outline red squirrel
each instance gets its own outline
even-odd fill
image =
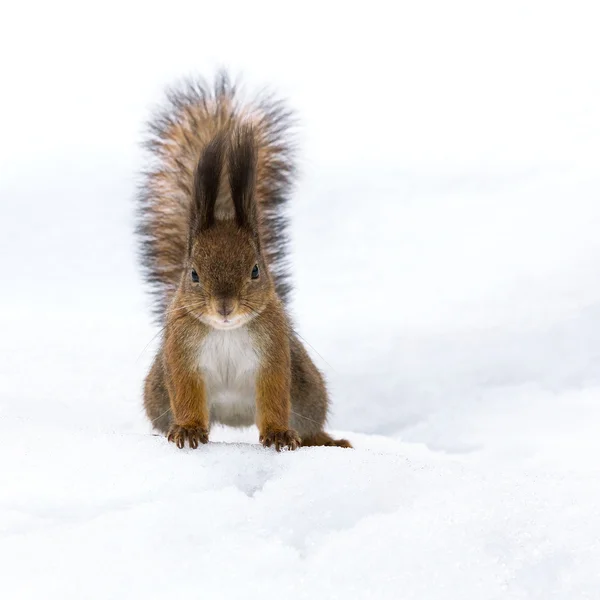
[[[161,345],[144,384],[144,406],[152,425],[180,448],[207,443],[212,422],[242,428],[256,423],[262,445],[292,450],[300,446],[352,446],[347,440],[332,438],[324,429],[330,400],[322,377],[291,325],[286,308],[290,287],[286,270],[286,218],[283,211],[295,173],[290,132],[291,114],[281,103],[269,96],[244,101],[226,74],[220,74],[213,85],[191,80],[168,94],[167,107],[151,121],[147,145],[154,160],[146,173],[138,201],[138,232],[145,277],[153,289],[163,329]]]

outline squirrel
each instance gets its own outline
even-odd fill
[[[300,446],[352,446],[347,440],[333,438],[323,430],[330,404],[324,379],[293,329],[286,307],[290,291],[286,260],[286,205],[295,173],[291,132],[292,114],[274,97],[262,94],[255,99],[242,101],[238,89],[224,72],[219,74],[213,84],[190,79],[168,93],[166,107],[151,120],[146,144],[153,158],[151,169],[145,173],[138,200],[137,228],[145,277],[154,293],[156,311],[163,326],[161,344],[144,384],[144,406],[151,424],[179,448],[207,443],[212,422],[237,427],[258,426],[260,444],[293,451]]]

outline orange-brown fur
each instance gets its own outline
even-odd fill
[[[351,447],[347,440],[335,440],[323,431],[329,405],[325,382],[293,330],[284,305],[289,289],[284,269],[285,251],[285,222],[280,208],[286,200],[293,172],[288,135],[288,115],[279,103],[269,99],[241,104],[235,89],[223,75],[213,89],[194,83],[170,95],[170,108],[155,121],[149,146],[158,160],[148,175],[140,200],[140,228],[145,271],[158,296],[158,309],[165,324],[163,342],[145,383],[144,404],[151,423],[179,447],[207,443],[211,421],[246,426],[253,417],[263,445],[293,449],[301,445],[330,445]],[[248,389],[254,400],[249,406]]]

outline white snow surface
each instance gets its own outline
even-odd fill
[[[15,2],[3,9],[0,42],[3,70],[0,128],[0,588],[7,599],[179,598],[248,599],[269,597],[431,600],[600,600],[600,88],[598,21],[594,2],[301,2],[177,2]],[[256,430],[215,429],[207,446],[182,452],[152,433],[141,408],[141,386],[158,341],[135,257],[133,199],[144,157],[138,146],[145,122],[166,84],[191,73],[212,74],[221,64],[243,74],[251,89],[267,84],[289,98],[299,115],[300,176],[291,208],[295,324],[331,385],[331,430],[352,440],[355,450],[318,448],[279,453],[258,446]]]

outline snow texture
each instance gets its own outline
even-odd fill
[[[430,600],[597,600],[600,596],[600,185],[600,45],[593,2],[398,2],[288,4],[260,0],[222,4],[192,2],[14,3],[4,8],[0,46],[3,68],[0,159],[0,577],[3,599],[181,598],[248,599],[271,597]],[[293,308],[296,325],[329,381],[333,402],[330,429],[354,442],[355,450],[316,448],[278,454],[257,445],[257,430],[215,429],[206,448],[180,451],[151,432],[141,409],[141,386],[158,341],[136,264],[132,200],[143,158],[138,146],[144,122],[166,85],[182,75],[213,72],[222,64],[242,73],[251,87],[270,84],[298,109],[301,173],[291,211],[295,292]]]

